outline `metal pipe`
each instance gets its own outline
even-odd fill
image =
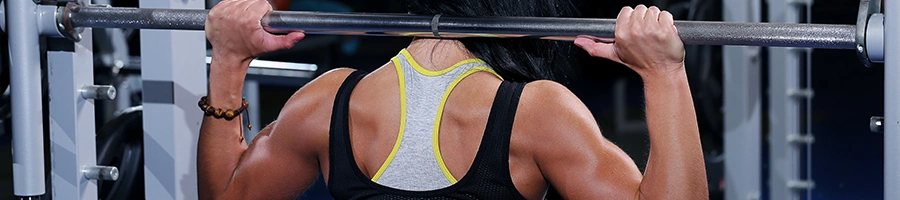
[[[885,61],[884,72],[885,76],[884,83],[884,112],[885,116],[884,123],[884,199],[900,199],[900,162],[900,57],[894,56],[885,56]],[[900,2],[896,1],[884,1],[884,8],[885,11],[884,36],[894,36],[900,33],[900,13]],[[896,37],[884,37],[884,55],[900,55],[900,38]]]
[[[15,195],[26,197],[43,195],[45,191],[44,159],[42,115],[42,84],[39,37],[39,32],[36,14],[38,6],[31,0],[7,0],[6,14],[8,19],[17,19],[7,21],[7,29],[10,52],[10,76],[13,140],[13,173]]]
[[[57,6],[44,5],[40,5],[37,9],[36,13],[38,29],[39,33],[43,36],[59,37],[63,37],[63,35],[60,31],[60,27],[58,27],[57,18],[57,11],[59,10]]]
[[[6,30],[6,19],[5,21],[6,15],[5,10],[6,10],[4,1],[0,1],[0,32],[5,32]]]
[[[579,35],[588,35],[604,38],[614,37],[615,19],[555,18],[517,17],[441,17],[386,14],[334,13],[286,11],[273,11],[263,19],[261,23],[267,31],[275,33],[302,30],[310,34],[371,35],[435,37],[435,33],[441,37],[496,37],[513,38],[520,37],[559,40],[572,40]],[[687,44],[712,45],[734,45],[800,47],[838,49],[855,49],[856,25],[799,24],[753,23],[682,21],[675,21],[676,26],[683,41]],[[208,12],[203,10],[77,7],[72,10],[69,23],[73,27],[117,28],[203,30]]]

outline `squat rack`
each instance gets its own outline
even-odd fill
[[[153,2],[141,1],[141,6],[157,8],[115,8],[93,5],[83,1],[69,3],[64,6],[42,5],[30,0],[8,0],[0,12],[5,12],[5,30],[9,35],[11,64],[10,68],[13,123],[15,194],[23,198],[37,197],[45,193],[43,165],[43,144],[42,106],[39,37],[67,38],[75,42],[73,51],[66,53],[52,53],[48,55],[51,70],[58,78],[50,77],[51,94],[61,95],[67,104],[51,105],[51,151],[58,153],[67,150],[76,155],[97,155],[92,151],[94,125],[76,120],[60,120],[68,123],[58,123],[53,118],[93,118],[93,104],[91,98],[114,96],[110,89],[92,85],[92,74],[80,70],[77,66],[91,66],[90,53],[90,33],[83,30],[90,28],[117,28],[202,30],[208,10],[162,9],[158,7],[202,8],[202,2],[186,2],[175,0]],[[680,35],[686,44],[729,45],[845,49],[856,49],[864,63],[885,61],[885,117],[883,122],[885,137],[885,199],[900,199],[900,166],[900,107],[892,102],[900,102],[900,90],[893,86],[900,84],[900,61],[883,55],[900,54],[900,39],[882,36],[900,33],[900,24],[883,23],[900,20],[899,14],[882,14],[860,9],[863,21],[855,25],[675,21]],[[570,40],[579,35],[590,35],[602,38],[613,38],[616,20],[604,19],[506,17],[483,18],[442,16],[418,16],[387,14],[361,14],[273,11],[260,22],[267,31],[275,33],[302,30],[310,34],[371,35],[434,37],[516,37],[561,40]],[[166,72],[146,74],[144,84],[170,96],[144,102],[165,104],[174,113],[181,99],[174,90],[182,89],[191,94],[204,93],[206,82],[193,84],[177,84],[174,79],[180,79],[172,70],[188,70],[190,64],[164,60]],[[52,173],[62,181],[74,182],[72,190],[81,198],[95,198],[96,183],[89,178],[102,179],[112,177],[114,169],[96,165],[96,161],[88,156],[76,156],[66,172]],[[177,38],[185,36],[195,40],[203,35],[195,32],[179,32],[168,35],[150,30],[170,44],[184,41]],[[884,8],[900,10],[900,3],[887,1]],[[190,164],[183,158],[169,158],[175,164]],[[71,89],[52,88],[55,85],[71,85]],[[197,126],[189,125],[179,131],[192,131]],[[101,91],[101,95],[93,96],[84,93]],[[190,85],[203,85],[189,88],[176,88]],[[176,186],[160,185],[168,190]],[[180,50],[169,47],[173,54]],[[100,174],[83,175],[86,171]],[[153,43],[141,41],[149,47]],[[55,135],[54,131],[66,134]],[[181,114],[178,119],[187,117]]]

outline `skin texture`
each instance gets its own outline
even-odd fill
[[[623,63],[641,75],[645,84],[647,120],[650,132],[651,152],[646,172],[642,175],[633,162],[622,150],[604,138],[590,112],[580,100],[562,85],[551,81],[535,81],[527,84],[521,97],[512,132],[510,148],[510,173],[517,190],[529,199],[542,199],[549,187],[555,187],[566,199],[708,199],[705,171],[694,109],[683,65],[684,51],[670,14],[655,8],[642,6],[623,8],[618,18],[615,43],[599,43],[597,38],[583,37],[576,40],[576,44],[595,56]],[[201,199],[291,199],[305,190],[321,171],[328,178],[328,132],[333,101],[338,88],[352,69],[335,69],[321,76],[302,88],[287,102],[276,121],[264,128],[249,147],[239,139],[241,133],[239,120],[228,120],[205,117],[201,129],[198,154],[199,194]],[[225,0],[211,10],[206,26],[207,36],[213,46],[213,59],[210,70],[209,102],[215,108],[239,108],[243,81],[250,60],[262,53],[290,47],[304,36],[300,32],[278,37],[264,32],[257,21],[272,7],[264,0]],[[364,77],[354,90],[350,102],[350,139],[357,165],[366,176],[372,177],[387,157],[396,139],[399,128],[399,92],[396,73],[391,62]],[[439,140],[442,154],[453,176],[458,179],[463,177],[473,161],[485,127],[494,96],[501,81],[488,73],[476,73],[464,79],[450,95],[441,123]],[[457,40],[417,39],[407,49],[423,67],[433,70],[443,69],[472,56]]]

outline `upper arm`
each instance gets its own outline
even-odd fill
[[[632,159],[619,148],[603,137],[597,124],[589,110],[578,98],[562,85],[548,81],[537,81],[527,85],[523,92],[520,107],[526,113],[526,120],[534,121],[523,123],[529,131],[528,135],[537,141],[532,155],[546,180],[566,199],[619,199],[636,197],[642,176]]]
[[[333,100],[338,88],[346,77],[353,70],[347,69],[336,69],[321,76],[300,89],[290,98],[275,121],[260,131],[248,148],[241,157],[225,196],[230,198],[235,197],[242,199],[270,199],[293,198],[301,193],[314,182],[320,171],[319,165],[321,154],[328,149],[328,131]]]

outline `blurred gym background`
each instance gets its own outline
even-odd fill
[[[815,50],[812,54],[812,86],[816,92],[812,104],[812,133],[817,137],[812,147],[812,176],[816,184],[810,196],[803,195],[803,199],[883,199],[883,140],[881,134],[869,132],[868,118],[883,113],[883,71],[881,67],[866,68],[860,64],[854,52],[843,50]],[[604,60],[591,58],[582,52],[576,70],[566,79],[559,81],[570,88],[590,108],[606,137],[625,150],[642,170],[647,160],[649,146],[646,127],[643,121],[643,98],[640,78],[626,67]],[[718,46],[693,46],[686,46],[686,61],[689,79],[697,110],[706,160],[711,199],[723,199],[723,105],[722,48]],[[412,38],[392,37],[366,37],[310,35],[293,49],[270,53],[259,58],[265,60],[315,64],[319,67],[315,75],[337,67],[349,67],[370,72],[385,63],[410,42]],[[138,106],[141,101],[140,85],[134,85],[130,91],[119,95],[126,101],[98,102],[97,117],[99,162],[117,166],[122,170],[142,168],[142,137],[139,112],[118,112],[123,107]],[[138,30],[124,30],[121,35],[110,35],[94,30],[95,74],[98,84],[121,85],[141,71],[110,57],[122,56],[140,57]],[[582,3],[582,15],[591,18],[614,18],[622,7],[640,4],[655,5],[672,12],[677,20],[721,21],[723,17],[722,0],[596,0]],[[277,10],[295,10],[341,12],[406,13],[405,3],[400,0],[271,0]],[[276,118],[282,106],[297,89],[311,79],[307,78],[274,78],[259,82],[259,102],[252,102],[255,107],[252,112],[260,112],[260,127]],[[9,91],[0,98],[0,199],[14,199],[11,170]],[[811,11],[812,23],[855,24],[858,2],[843,0],[816,0]],[[115,183],[102,183],[100,196],[112,199],[143,199],[143,170],[134,170],[134,176]],[[768,173],[766,139],[767,109],[763,108],[762,198],[768,199],[765,177]],[[321,180],[297,199],[331,199]],[[116,7],[138,7],[138,0],[114,0],[106,2]],[[107,41],[125,39],[128,49],[114,49]],[[763,104],[765,108],[767,81],[762,81]],[[8,52],[0,52],[0,62],[8,63]],[[767,78],[767,62],[763,62],[763,80]],[[766,13],[768,3],[764,0],[760,0]],[[6,38],[3,34],[0,45],[6,46]],[[8,77],[0,77],[0,83],[9,81]],[[763,58],[768,55],[763,47]]]

